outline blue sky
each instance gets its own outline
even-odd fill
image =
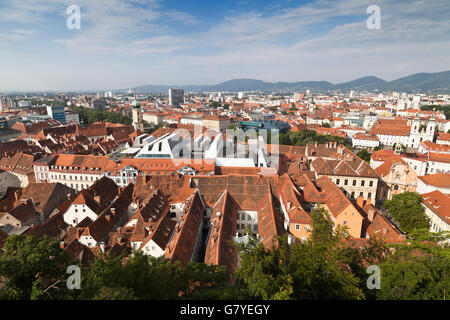
[[[450,1],[446,0],[277,0],[204,1],[174,0],[6,0],[0,2],[0,91],[13,90],[101,90],[127,88],[147,84],[183,85],[188,84],[215,84],[235,78],[251,78],[269,81],[327,80],[333,82],[342,82],[368,75],[373,75],[389,80],[419,72],[434,72],[450,70]],[[67,7],[75,4],[81,8],[81,30],[70,30],[66,28]],[[369,30],[366,25],[367,9],[371,5],[379,5],[381,12],[381,30]]]

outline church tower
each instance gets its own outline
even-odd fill
[[[144,127],[143,123],[142,112],[140,106],[140,102],[136,100],[135,99],[132,103],[132,116],[133,126],[136,131],[139,131],[144,132]]]

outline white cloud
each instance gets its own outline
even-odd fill
[[[379,0],[375,3],[381,7],[381,30],[370,30],[366,28],[367,6],[374,4],[374,0],[320,0],[292,9],[283,9],[278,11],[244,12],[227,16],[223,20],[201,32],[189,33],[184,29],[181,36],[174,27],[193,26],[203,23],[198,18],[177,10],[164,10],[164,2],[137,0],[78,0],[82,13],[82,29],[68,33],[66,38],[59,37],[54,41],[78,55],[102,60],[102,55],[119,58],[132,68],[135,58],[141,56],[149,61],[141,65],[130,80],[144,83],[211,84],[237,77],[252,77],[270,81],[328,80],[337,82],[351,80],[359,76],[374,74],[388,80],[419,71],[442,71],[450,66],[450,27],[449,22],[450,0]],[[74,0],[12,0],[10,6],[6,8],[11,22],[17,19],[18,25],[12,35],[0,34],[0,42],[23,39],[30,28],[19,25],[24,21],[38,21],[44,19],[49,11],[64,15],[66,7]],[[0,21],[6,16],[1,10]],[[117,74],[121,81],[127,77]],[[123,68],[115,67],[121,73]]]

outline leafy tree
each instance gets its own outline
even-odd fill
[[[300,132],[296,132],[292,131],[285,133],[281,133],[279,136],[279,143],[282,145],[289,145],[304,146],[308,144],[308,143],[312,143],[316,142],[320,144],[323,144],[327,142],[336,142],[345,146],[350,148],[350,146],[346,138],[336,136],[326,135],[320,135],[316,133],[318,132],[311,130],[305,129]]]
[[[369,163],[371,158],[371,153],[370,153],[365,149],[363,149],[359,151],[356,155],[363,160]]]
[[[381,272],[381,290],[377,290],[377,299],[401,300],[405,299],[410,300],[420,299],[447,300],[450,290],[450,279],[449,275],[450,263],[449,249],[444,247],[439,246],[434,243],[423,243],[419,246],[414,244],[397,246],[394,253],[385,261],[379,265]]]
[[[238,246],[238,250],[241,260],[240,265],[235,272],[235,276],[236,280],[246,287],[250,295],[257,299],[269,300],[278,299],[289,299],[293,291],[293,281],[292,276],[284,273],[281,265],[286,257],[282,255],[282,251],[273,246],[271,250],[265,248],[263,244],[252,234],[249,234],[249,243]]]
[[[429,228],[429,220],[425,214],[424,209],[422,205],[422,200],[421,196],[417,193],[413,192],[406,192],[392,196],[392,200],[385,201],[384,205],[387,209],[390,214],[399,222],[400,228],[406,232],[410,232],[417,229]]]
[[[327,211],[322,208],[312,210],[312,230],[310,239],[305,242],[297,242],[290,246],[286,242],[286,236],[280,238],[278,246],[274,246],[270,249],[265,248],[256,238],[250,237],[249,243],[238,246],[240,254],[240,264],[235,273],[239,285],[246,286],[249,294],[256,299],[363,299],[365,296],[360,284],[362,281],[354,274],[353,269],[361,269],[362,261],[356,249],[340,246],[347,237],[345,230],[337,227],[335,231]]]
[[[118,290],[117,295],[126,297],[130,299],[177,299],[181,297],[187,297],[193,294],[194,290],[198,292],[196,297],[201,298],[201,291],[213,290],[218,287],[225,286],[229,280],[229,276],[224,267],[213,266],[197,263],[190,263],[184,266],[179,263],[172,263],[163,257],[157,258],[145,255],[141,252],[136,252],[124,262],[124,256],[103,255],[96,259],[90,267],[84,270],[82,280],[82,290],[80,298],[85,299],[99,299],[116,298],[114,290]]]
[[[420,107],[422,111],[423,110],[431,111],[434,109],[437,111],[442,111],[445,115],[448,120],[450,117],[450,105],[425,105]]]
[[[132,289],[127,288],[123,287],[117,287],[113,288],[107,287],[102,287],[99,291],[93,298],[93,300],[136,300],[136,298],[133,293]]]
[[[64,288],[67,267],[71,264],[71,260],[67,252],[61,248],[57,239],[43,237],[43,238],[31,236],[19,235],[13,235],[7,238],[4,248],[4,252],[0,259],[0,276],[6,277],[7,281],[5,289],[6,296],[11,299],[28,299],[32,298],[32,291],[34,297],[40,296],[39,292],[51,297],[50,291],[44,291],[54,283],[63,284],[56,288]]]

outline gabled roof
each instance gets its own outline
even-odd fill
[[[258,214],[258,233],[265,248],[269,249],[273,246],[278,246],[278,241],[277,237],[281,236],[286,232],[284,228],[284,218],[277,198],[273,195],[271,186],[270,185],[266,187],[266,194],[261,200],[257,210]]]
[[[408,166],[408,165],[400,156],[396,155],[395,155],[390,158],[386,159],[386,161],[381,165],[374,169],[377,174],[381,177],[383,177],[389,174],[391,167],[396,164],[400,163]]]
[[[319,186],[324,194],[326,194],[326,204],[330,211],[333,216],[336,217],[346,208],[351,205],[352,205],[350,201],[336,185],[326,176],[323,176],[316,180],[317,185]]]
[[[66,200],[68,196],[75,192],[70,188],[60,183],[29,183],[27,187],[23,189],[23,193],[20,199],[22,200],[25,199],[32,198],[35,204],[38,211],[44,213],[44,209],[50,213],[59,205],[61,204],[61,200]],[[50,204],[53,207],[49,207]]]
[[[438,173],[430,175],[420,176],[419,175],[419,179],[423,181],[425,184],[435,186],[437,187],[450,188],[450,174]]]
[[[33,202],[31,199],[26,199],[28,200],[23,201],[11,210],[8,213],[16,219],[21,222],[24,222],[29,219],[37,213]]]
[[[300,196],[295,186],[292,181],[287,174],[285,174],[280,177],[278,185],[282,201],[285,208],[289,217],[290,223],[298,223],[309,224],[311,223],[311,219],[308,213],[304,211],[296,195]]]
[[[209,238],[207,239],[207,243],[205,255],[205,264],[223,265],[227,266],[229,272],[231,272],[235,269],[237,261],[236,251],[233,245],[229,244],[236,232],[236,224],[238,207],[237,205],[225,189],[223,194],[213,208],[210,219],[211,223]]]
[[[81,205],[85,205],[89,207],[92,211],[98,214],[100,213],[102,209],[99,203],[96,202],[92,194],[88,189],[84,189],[79,192],[72,203],[73,204]]]
[[[422,203],[442,219],[446,223],[450,225],[450,198],[441,192],[437,190],[429,193],[422,194]]]
[[[355,156],[345,160],[326,160],[320,157],[311,162],[311,167],[320,175],[332,175],[354,177],[358,177],[379,178],[378,174],[364,161]]]
[[[187,264],[191,259],[194,252],[194,248],[201,222],[202,222],[204,207],[199,194],[198,190],[195,190],[193,194],[187,199],[184,210],[175,228],[174,234],[168,245],[165,255],[168,258],[172,261],[179,261],[183,264]]]

